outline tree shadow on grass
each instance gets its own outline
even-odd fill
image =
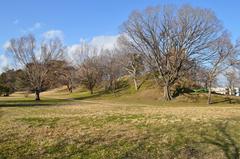
[[[76,98],[73,98],[73,100],[82,100],[96,98],[101,96],[105,94],[106,94],[108,93],[104,91],[100,91],[93,94],[90,94],[85,96],[81,96]]]
[[[3,107],[25,107],[42,106],[53,106],[62,105],[67,102],[69,101],[65,99],[45,99],[44,101],[44,99],[40,101],[28,100],[6,100],[0,101],[0,108]]]
[[[182,88],[176,88],[176,89],[173,93],[173,97],[175,98],[181,95],[185,94],[189,94],[194,92],[192,89],[184,87],[180,87]]]
[[[223,98],[225,99],[215,100],[211,103],[214,104],[223,103],[236,104],[240,104],[240,99],[239,99],[228,97]]]
[[[95,92],[92,94],[90,94],[83,96],[72,98],[72,100],[79,100],[92,99],[107,95],[111,95],[109,94],[116,96],[120,96],[122,91],[126,90],[126,88],[120,88],[113,91],[109,90],[104,90]]]
[[[240,150],[238,140],[231,134],[229,130],[229,125],[227,121],[226,123],[216,124],[215,126],[216,132],[213,134],[207,134],[205,133],[201,136],[203,140],[201,143],[202,143],[214,146],[218,148],[224,152],[226,158],[229,159],[239,159],[240,157]]]

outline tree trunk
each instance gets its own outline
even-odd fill
[[[91,94],[93,94],[93,88],[91,88],[90,91]]]
[[[139,88],[136,78],[133,78],[135,88],[136,92]]]
[[[72,83],[70,81],[67,85],[67,86],[69,93],[72,93],[72,88],[73,90]]]
[[[40,90],[37,88],[35,92],[35,99],[36,101],[40,101]]]
[[[69,91],[71,94],[73,91],[73,90],[72,86],[70,86]]]
[[[211,87],[212,83],[210,82],[209,81],[208,88],[208,99],[207,104],[210,104],[208,105],[212,104],[212,95],[211,91],[212,93]]]
[[[172,98],[170,90],[170,86],[169,85],[165,85],[164,88],[164,97],[166,101],[172,100]]]

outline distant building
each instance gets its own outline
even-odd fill
[[[217,93],[220,94],[227,95],[240,96],[240,88],[236,87],[232,90],[226,87],[214,87],[216,88],[212,88],[212,91]]]
[[[220,94],[227,95],[229,91],[228,90],[227,88],[223,87],[216,87],[211,89],[212,91],[217,93]]]
[[[234,93],[235,91],[235,96],[240,96],[240,88],[235,88],[234,91],[235,89]]]

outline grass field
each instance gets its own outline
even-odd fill
[[[237,98],[232,100],[231,105],[226,98],[215,96],[216,105],[206,106],[204,97],[197,96],[187,102],[182,100],[189,97],[182,97],[172,102],[168,103],[162,102],[158,100],[145,99],[139,94],[137,99],[133,94],[126,97],[119,95],[114,95],[100,96],[97,94],[90,96],[86,93],[74,93],[68,96],[66,92],[59,93],[53,92],[45,92],[41,102],[32,101],[33,97],[31,95],[26,98],[21,94],[15,94],[11,97],[0,97],[0,158],[22,158],[26,159],[39,158],[147,158],[220,158],[238,159],[240,155],[240,106]]]

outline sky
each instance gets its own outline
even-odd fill
[[[10,55],[3,49],[7,46],[9,39],[32,33],[39,39],[46,37],[59,36],[63,39],[65,44],[71,48],[74,49],[82,39],[89,41],[94,45],[101,46],[108,48],[112,47],[118,36],[120,31],[120,27],[123,22],[127,20],[131,12],[135,10],[142,10],[148,6],[152,6],[170,4],[176,5],[189,4],[200,7],[212,9],[220,20],[221,20],[226,29],[231,32],[233,42],[240,36],[240,1],[236,0],[157,0],[1,0],[0,5],[0,73],[3,68],[11,63]]]

